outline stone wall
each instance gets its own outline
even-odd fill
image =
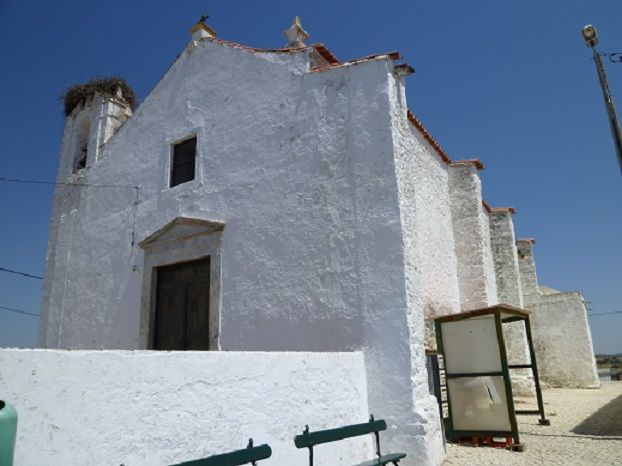
[[[404,231],[403,235],[406,284],[409,314],[410,342],[413,360],[411,377],[413,381],[416,416],[422,420],[420,432],[413,440],[422,446],[417,449],[425,452],[427,457],[424,461],[434,464],[442,461],[443,450],[435,448],[425,448],[424,445],[437,445],[442,443],[437,401],[429,394],[425,364],[425,350],[431,347],[430,341],[434,336],[423,323],[434,317],[458,312],[460,303],[457,276],[457,265],[449,200],[448,174],[449,168],[408,119],[403,79],[396,77],[391,81],[392,87],[390,94],[392,98],[393,143],[395,148],[395,165],[399,194],[401,221]]]
[[[489,219],[482,202],[482,188],[476,165],[469,161],[452,163],[450,171],[450,201],[457,259],[461,306],[463,310],[482,308],[498,303],[497,298],[497,289],[494,266],[491,249]]]
[[[539,301],[541,294],[538,287],[538,282],[535,262],[533,254],[533,245],[536,242],[532,239],[525,239],[521,238],[516,240],[516,245],[519,261],[519,266],[521,289],[524,307],[529,308],[535,303]]]
[[[599,386],[591,334],[586,311],[581,294],[577,292],[560,292],[551,288],[539,287],[537,277],[533,249],[534,239],[518,239],[517,244],[522,291],[525,307],[533,312],[531,320],[534,344],[541,380],[547,384],[558,387],[583,388],[594,388]]]
[[[69,466],[99,465],[164,466],[246,447],[249,438],[253,438],[256,445],[267,443],[272,447],[273,457],[259,463],[266,466],[299,465],[307,464],[308,451],[295,449],[293,437],[302,432],[306,423],[314,430],[362,422],[368,420],[365,368],[362,353],[284,353],[95,351],[21,350],[1,349],[0,354],[0,396],[15,406],[19,414],[15,464],[22,466],[60,465]],[[315,464],[324,466],[349,465],[369,459],[373,456],[372,436],[323,445],[315,450]]]
[[[494,261],[496,282],[499,302],[511,305],[523,309],[520,275],[514,228],[512,217],[513,213],[511,209],[503,208],[494,208],[489,211],[492,254]],[[530,362],[528,345],[524,322],[515,322],[502,325],[508,356],[509,364],[524,364]],[[511,371],[513,389],[515,394],[523,396],[535,394],[532,375],[530,370],[515,370]]]
[[[533,314],[531,318],[534,344],[537,357],[539,373],[542,381],[547,384],[554,387],[579,388],[596,388],[600,386],[593,350],[591,335],[585,307],[581,294],[577,292],[565,292],[542,295],[538,303],[532,304]]]

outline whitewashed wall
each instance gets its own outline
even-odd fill
[[[425,364],[426,337],[429,341],[434,335],[428,332],[426,336],[425,319],[457,312],[459,308],[459,294],[457,278],[457,269],[449,202],[448,168],[407,118],[407,110],[403,78],[395,77],[392,81],[393,139],[395,147],[395,167],[398,184],[401,220],[404,230],[404,263],[409,314],[410,340],[413,361],[412,372],[414,407],[421,421],[420,433],[412,440],[420,444],[417,449],[426,453],[425,463],[435,464],[443,460],[443,451],[438,448],[430,448],[425,445],[439,445],[442,441],[437,401],[429,394]]]
[[[511,305],[523,309],[520,275],[512,213],[509,209],[493,209],[489,212],[492,254],[494,261],[498,298],[499,302]],[[508,359],[511,364],[521,364],[530,363],[530,358],[524,322],[515,322],[502,325],[508,355]],[[531,371],[522,369],[518,370],[514,369],[511,374],[514,393],[523,396],[532,395],[536,392]]]
[[[461,306],[465,310],[486,307],[498,303],[494,263],[492,257],[490,238],[490,229],[488,215],[483,206],[481,181],[477,169],[473,163],[457,161],[451,164],[450,173],[450,189],[451,209],[457,259]]]
[[[600,386],[594,355],[592,340],[586,311],[581,294],[577,292],[564,292],[541,296],[537,304],[532,305],[533,313],[531,317],[535,350],[538,358],[538,367],[540,376],[543,382],[555,387],[582,388],[596,388]]]
[[[585,388],[593,388],[599,386],[590,328],[583,299],[579,292],[563,292],[539,286],[536,271],[533,247],[534,241],[530,239],[518,239],[517,244],[522,291],[526,309],[534,311],[531,319],[534,344],[540,376],[545,383],[556,387]]]
[[[307,465],[307,451],[294,448],[293,439],[309,423],[311,430],[362,422],[368,419],[365,370],[362,353],[284,353],[96,351],[19,350],[0,349],[0,398],[14,404],[19,413],[15,466],[62,465],[67,466],[98,466],[104,465],[149,466],[167,465],[246,447],[248,438],[252,437],[256,444],[269,443],[273,451],[272,457],[259,465]],[[348,465],[372,458],[372,438],[366,437],[319,446],[315,452],[316,464],[327,466]]]
[[[532,239],[521,239],[516,240],[516,245],[519,261],[519,267],[521,287],[521,293],[523,297],[523,303],[526,308],[530,308],[533,304],[538,302],[541,296],[538,286],[538,282],[535,261],[533,255],[533,245],[534,243]]]
[[[413,278],[412,282],[419,286],[417,299],[421,300],[419,311],[422,307],[424,317],[431,318],[454,313],[460,311],[460,295],[458,283],[457,260],[450,204],[449,185],[449,167],[434,150],[421,134],[406,118],[405,94],[401,99],[396,99],[394,119],[394,142],[396,149],[396,167],[400,193],[402,220],[408,233],[406,246],[409,252],[407,256]],[[404,92],[404,86],[397,80],[397,95]]]
[[[40,336],[42,346],[80,349],[97,348],[144,349],[143,283],[149,279],[144,252],[136,244],[181,215],[225,224],[219,243],[221,280],[218,346],[222,350],[279,351],[365,351],[370,408],[396,427],[386,434],[388,447],[410,452],[407,464],[439,464],[443,449],[438,435],[430,442],[422,426],[438,424],[438,413],[432,409],[428,397],[415,396],[425,388],[425,364],[419,349],[411,349],[411,334],[420,339],[422,319],[411,319],[406,286],[404,232],[394,157],[391,78],[394,64],[387,56],[353,65],[313,72],[308,48],[289,53],[260,53],[205,39],[193,51],[184,51],[132,117],[104,147],[97,163],[78,175],[59,174],[60,181],[141,186],[138,206],[133,189],[57,189],[45,277]],[[197,134],[197,177],[193,181],[168,189],[170,144],[192,134]]]

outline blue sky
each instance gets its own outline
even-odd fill
[[[209,22],[222,38],[257,47],[280,47],[286,42],[282,32],[299,14],[312,42],[323,42],[342,60],[397,49],[417,72],[407,79],[409,106],[454,159],[479,157],[487,166],[482,173],[485,199],[494,206],[514,206],[517,236],[537,238],[536,259],[541,284],[564,290],[581,290],[595,312],[622,311],[622,208],[622,184],[590,51],[584,46],[579,29],[590,22],[599,29],[601,51],[622,52],[622,4],[619,0],[585,1],[404,1],[242,1],[212,2],[196,1],[34,1],[0,0],[0,128],[0,177],[55,180],[63,121],[59,95],[67,86],[96,76],[123,75],[143,100],[188,41],[187,31],[203,12],[211,15]],[[43,275],[53,188],[48,186],[0,183],[0,266]],[[41,281],[0,273],[0,305],[39,313]],[[38,318],[0,311],[0,346],[27,346],[35,344]],[[622,352],[622,314],[590,317],[596,352]],[[622,63],[606,63],[612,91],[622,109]]]

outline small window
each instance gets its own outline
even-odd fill
[[[196,138],[194,137],[174,145],[171,166],[170,188],[186,182],[193,180],[195,176]]]
[[[86,167],[88,148],[88,142],[90,134],[90,124],[88,120],[83,120],[80,125],[79,124],[76,138],[72,171],[74,174]]]

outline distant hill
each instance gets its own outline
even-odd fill
[[[622,354],[619,353],[614,355],[596,355],[597,366],[602,367],[622,368]]]

